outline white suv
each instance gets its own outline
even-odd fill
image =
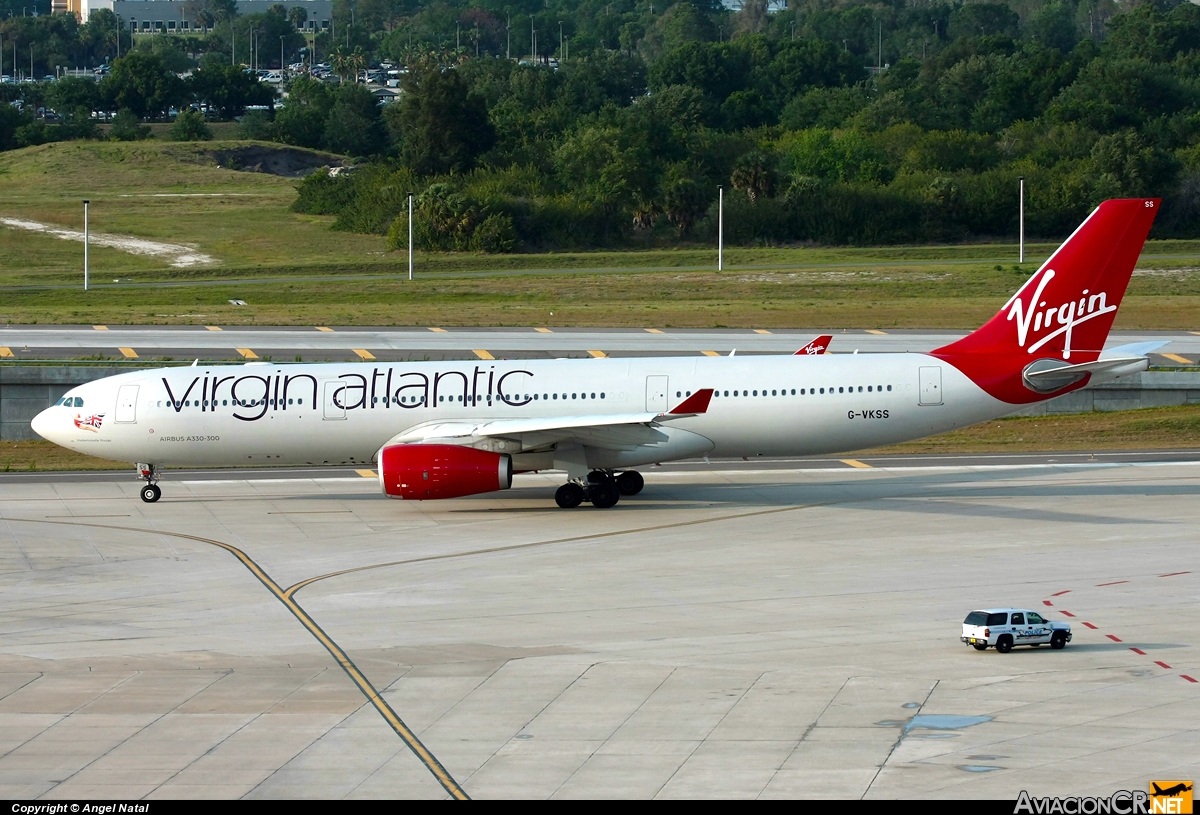
[[[1048,642],[1052,649],[1062,649],[1072,638],[1069,623],[1048,621],[1036,612],[1026,609],[1004,608],[971,611],[963,622],[961,641],[981,651],[992,645],[1001,653],[1008,653],[1014,645],[1029,645],[1035,647]]]

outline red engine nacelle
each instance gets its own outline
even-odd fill
[[[379,457],[379,472],[383,491],[390,497],[411,500],[426,500],[452,498],[511,488],[513,471],[511,456],[452,445],[428,444],[400,445],[383,447]]]

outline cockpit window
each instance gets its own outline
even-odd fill
[[[74,407],[78,408],[83,407],[84,403],[82,397],[74,397]]]

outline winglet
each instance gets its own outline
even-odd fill
[[[705,414],[715,390],[710,388],[697,391],[687,398],[681,403],[674,408],[668,411],[668,415],[688,414],[692,415]]]
[[[832,335],[821,335],[816,338],[803,347],[796,351],[794,355],[821,355],[825,353],[832,339]]]

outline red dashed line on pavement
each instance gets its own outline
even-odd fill
[[[1131,647],[1130,650],[1139,655],[1143,656],[1148,655],[1144,651],[1136,647]]]
[[[1075,616],[1074,614],[1068,611],[1062,610],[1060,610],[1060,613],[1068,617],[1074,618]]]
[[[1182,571],[1178,572],[1163,574],[1159,575],[1158,577],[1162,578],[1190,574],[1190,571]]]
[[[1098,627],[1091,623],[1086,621],[1081,623],[1088,628],[1093,630],[1097,630]]]
[[[1065,590],[1053,594],[1050,596],[1055,597],[1063,595],[1064,595],[1071,592],[1071,590]]]
[[[1115,642],[1122,642],[1122,640],[1114,635],[1110,634],[1107,634],[1106,637]]]
[[[1054,606],[1052,602],[1048,600],[1043,600],[1043,604],[1046,606],[1050,607]]]
[[[1161,661],[1155,660],[1155,664],[1165,669],[1171,670],[1171,666]]]
[[[1102,587],[1116,585],[1130,582],[1127,580],[1120,580],[1118,581],[1114,581],[1105,583],[1097,584],[1097,587]]]
[[[1188,675],[1182,674],[1180,676],[1189,682],[1197,684],[1198,680]]]

